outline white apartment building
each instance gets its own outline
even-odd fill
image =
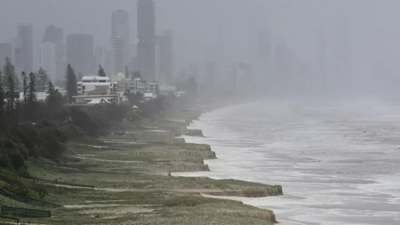
[[[147,92],[154,93],[158,92],[157,91],[158,84],[155,82],[150,82],[152,83],[148,83],[147,88]]]
[[[47,74],[52,82],[55,83],[56,79],[56,45],[57,44],[48,42],[49,43],[42,43],[41,46],[41,52],[40,50],[41,56],[41,66],[47,73]]]
[[[134,93],[139,92],[144,93],[148,92],[148,88],[147,81],[139,78],[136,78],[132,80],[126,80],[118,81],[117,90],[118,92],[123,94],[124,93],[129,90],[131,92],[129,93]]]
[[[92,76],[83,76],[82,81],[77,83],[78,96],[74,96],[78,103],[91,104],[98,104],[104,101],[107,102],[119,102],[119,96],[116,91],[117,89],[117,82],[112,82],[109,77],[102,77],[94,75]]]

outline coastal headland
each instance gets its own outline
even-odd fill
[[[170,173],[179,172],[209,171],[209,167],[203,161],[217,157],[209,145],[186,143],[184,139],[178,137],[182,135],[202,136],[202,132],[198,130],[188,130],[187,126],[204,112],[213,108],[205,108],[176,110],[165,118],[145,119],[138,123],[122,122],[126,134],[122,135],[110,134],[99,139],[89,138],[76,139],[68,142],[68,150],[57,163],[42,159],[32,160],[28,163],[28,171],[33,179],[20,179],[24,182],[35,182],[46,186],[49,194],[42,200],[62,205],[63,207],[52,209],[52,217],[43,219],[22,219],[23,224],[175,224],[258,224],[270,225],[278,222],[272,211],[249,206],[237,201],[215,198],[209,198],[203,196],[252,197],[250,198],[283,195],[282,186],[274,186],[235,180],[215,180],[204,177],[197,178],[173,177]],[[4,205],[25,208],[26,204],[16,202],[0,195],[0,202]]]

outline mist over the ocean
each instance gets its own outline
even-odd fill
[[[400,125],[399,104],[377,102],[347,101],[349,102],[313,103],[269,100],[269,101],[237,105],[207,113],[192,125],[191,129],[202,129],[206,138],[195,138],[187,137],[188,142],[210,144],[218,156],[218,160],[208,160],[211,172],[186,173],[178,174],[184,176],[208,176],[219,179],[237,179],[270,184],[282,184],[285,196],[256,199],[246,198],[231,198],[259,207],[273,209],[282,224],[319,224],[324,225],[345,224],[396,225],[400,219],[400,159],[399,145]]]

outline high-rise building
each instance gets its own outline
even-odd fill
[[[117,73],[124,73],[125,75],[125,57],[124,53],[127,49],[126,48],[126,40],[122,38],[118,37],[114,37],[112,38],[111,39],[111,51],[110,60],[111,58],[110,65],[110,70],[111,78],[119,74]]]
[[[258,40],[257,55],[259,60],[265,62],[271,58],[272,54],[271,39],[271,35],[269,30],[265,28],[259,31]]]
[[[72,34],[67,36],[67,42],[66,40],[67,48],[67,63],[71,65],[74,70],[76,75],[80,73],[84,75],[88,75],[92,74],[96,71],[95,68],[95,58],[93,54],[94,50],[93,41],[93,36],[88,34]]]
[[[110,76],[114,76],[121,72],[125,74],[125,66],[129,60],[130,30],[129,13],[124,10],[116,10],[112,12],[112,28],[111,45],[111,49]]]
[[[13,54],[12,51],[13,51],[12,44],[10,43],[0,43],[0,69],[4,69],[3,68],[5,64],[6,58],[7,56],[11,61],[12,59]]]
[[[56,67],[57,69],[56,62],[56,52],[57,54],[56,48],[56,44],[51,42],[44,42],[46,43],[41,43],[41,68],[45,70],[51,81],[54,83],[56,82],[57,78]]]
[[[130,40],[130,29],[129,14],[127,11],[123,10],[116,10],[112,12],[112,37],[121,37],[121,38],[126,40]]]
[[[23,71],[24,71],[29,74],[29,73],[33,71],[33,29],[31,24],[28,23],[18,24],[18,39],[21,49],[21,53],[22,67]]]
[[[109,75],[108,72],[109,72],[109,68],[106,67],[110,64],[108,63],[107,62],[107,51],[106,47],[100,46],[96,46],[95,49],[95,68],[97,69],[99,66],[100,65],[103,67],[107,75]]]
[[[317,69],[318,67],[318,72],[317,76],[318,82],[321,87],[325,87],[327,80],[327,39],[326,32],[323,26],[321,26],[318,32],[318,64]]]
[[[63,29],[55,26],[54,25],[50,25],[50,26],[46,28],[44,35],[42,39],[42,44],[46,44],[44,48],[48,50],[48,49],[50,45],[47,44],[52,43],[54,43],[54,51],[55,51],[53,60],[51,60],[55,62],[54,78],[53,82],[56,82],[57,80],[61,80],[63,79],[66,67],[65,60],[65,47],[64,40]],[[48,57],[48,55],[44,56],[41,56],[41,59]]]
[[[283,44],[280,44],[275,47],[274,56],[274,61],[276,80],[278,88],[284,93],[289,91],[290,89],[291,84],[293,81],[293,75],[295,64],[295,59],[292,50],[287,46]]]
[[[126,65],[128,69],[130,72],[131,74],[133,71],[137,71],[137,40],[135,40],[134,43],[129,46],[129,59]],[[129,74],[128,77],[130,76]]]
[[[210,61],[206,62],[205,70],[206,76],[206,81],[209,87],[215,87],[216,84],[215,83],[217,79],[217,75],[216,73],[217,67],[215,62],[213,61]]]
[[[170,30],[165,30],[162,35],[158,36],[157,39],[157,78],[159,81],[160,77],[166,84],[171,84],[173,79],[173,32]]]
[[[139,41],[138,46],[138,70],[140,71],[143,78],[151,81],[156,79],[156,49],[155,14],[155,2],[152,0],[138,0],[138,37]]]
[[[21,74],[22,70],[23,72],[22,59],[22,50],[21,45],[17,37],[15,37],[11,39],[10,42],[12,46],[12,55],[11,60],[15,67],[16,74]]]
[[[351,35],[351,31],[349,27],[350,22],[346,16],[344,16],[339,18],[336,22],[335,43],[334,42],[335,50],[335,74],[334,78],[336,85],[342,89],[347,91],[351,90],[353,81],[353,69],[352,50]]]

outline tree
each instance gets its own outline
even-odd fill
[[[2,75],[2,71],[0,67],[0,112],[1,112],[5,104],[5,93],[3,88],[4,84],[3,86]]]
[[[46,103],[48,111],[51,112],[50,117],[50,118],[57,119],[61,111],[63,102],[63,96],[56,90],[51,82],[49,82],[49,90],[48,95],[46,99]]]
[[[8,89],[7,96],[7,113],[8,121],[10,125],[14,125],[15,121],[15,90],[14,79],[10,76],[9,75],[7,85]]]
[[[0,137],[6,131],[6,127],[4,110],[5,102],[5,93],[3,88],[2,75],[2,71],[0,67]]]
[[[8,80],[10,77],[13,81],[12,83],[14,86],[14,90],[19,90],[20,84],[20,82],[17,76],[15,71],[15,67],[11,62],[11,61],[7,56],[6,59],[6,63],[3,68],[3,72],[4,74],[3,78],[3,82],[5,85],[5,90],[8,91],[10,90],[9,82]]]
[[[37,101],[36,90],[35,76],[34,73],[30,73],[29,76],[29,85],[28,90],[27,103],[29,112],[28,119],[32,120],[34,117],[36,106]]]
[[[45,87],[46,85],[49,81],[49,77],[46,71],[40,67],[40,68],[37,73],[36,80],[36,87],[38,91],[43,92],[44,92],[46,88]]]
[[[73,96],[76,96],[77,94],[77,82],[74,70],[69,63],[66,70],[66,76],[65,74],[66,81],[65,85],[66,87],[68,103],[70,103],[74,102],[74,100]]]
[[[129,75],[129,71],[126,65],[125,68],[125,73],[126,77],[125,75],[126,79],[128,79]]]
[[[193,99],[197,99],[198,91],[198,87],[196,81],[194,77],[190,76],[188,79],[187,84],[187,91],[191,98]]]
[[[138,71],[133,71],[132,73],[131,71],[132,80],[136,78],[138,78],[142,79],[141,73]]]
[[[79,127],[89,136],[93,137],[97,137],[98,135],[98,131],[99,127],[98,126],[87,113],[81,110],[76,107],[70,107],[70,113],[71,123]]]
[[[16,99],[15,104],[15,124],[19,124],[21,112],[21,108],[22,108],[21,106],[22,104],[20,100],[21,99]]]
[[[21,76],[23,83],[23,98],[24,114],[24,120],[28,120],[28,113],[29,113],[27,101],[28,97],[27,95],[28,91],[28,84],[27,77],[25,73],[26,72],[22,72]]]
[[[106,77],[106,74],[103,67],[100,65],[99,64],[98,76],[102,77]]]

